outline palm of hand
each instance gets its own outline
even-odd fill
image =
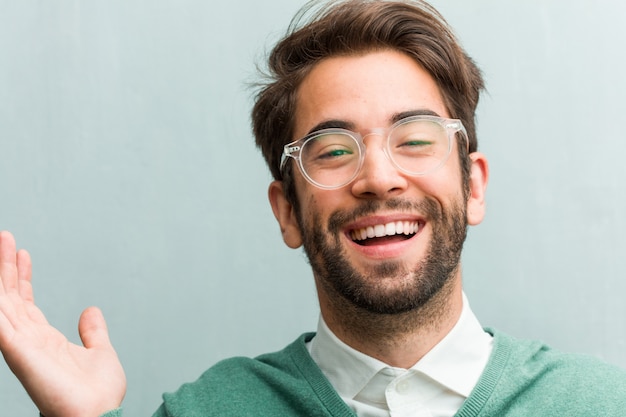
[[[8,365],[21,382],[43,415],[49,417],[60,416],[69,417],[78,416],[82,417],[97,416],[120,405],[127,389],[124,371],[110,342],[104,318],[98,308],[90,308],[84,311],[79,322],[79,333],[84,347],[69,342],[65,336],[49,324],[42,313],[33,302],[30,258],[25,251],[16,252],[14,239],[8,232],[0,232],[0,349]]]

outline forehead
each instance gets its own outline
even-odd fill
[[[388,126],[392,124],[397,114],[419,110],[425,110],[443,117],[449,117],[439,88],[433,78],[414,60],[405,54],[390,50],[385,50],[354,56],[340,56],[328,58],[318,63],[304,79],[298,90],[294,123],[294,139],[305,135],[315,126],[328,120],[340,120],[355,126],[357,130]]]

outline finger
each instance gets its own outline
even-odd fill
[[[28,252],[24,250],[19,250],[17,253],[17,264],[18,286],[19,293],[22,299],[29,302],[34,302],[34,301],[31,277],[32,279],[32,264],[30,256]]]
[[[17,280],[16,249],[15,241],[12,234],[6,231],[0,231],[0,280],[2,285],[0,285],[0,294],[13,290],[16,290],[18,285]]]
[[[104,348],[111,347],[110,341],[106,324],[101,310],[96,307],[91,307],[83,311],[79,320],[79,334],[83,345],[87,348]]]

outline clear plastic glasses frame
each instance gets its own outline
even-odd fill
[[[322,189],[336,189],[351,183],[359,174],[362,168],[366,152],[365,137],[376,134],[387,138],[383,150],[386,156],[399,171],[411,176],[422,176],[433,172],[445,164],[451,152],[456,134],[459,133],[467,150],[469,146],[466,130],[460,120],[428,115],[416,115],[401,119],[388,128],[376,128],[360,133],[340,128],[330,128],[313,132],[302,138],[284,146],[280,169],[283,170],[289,158],[295,159],[301,172],[310,183]]]

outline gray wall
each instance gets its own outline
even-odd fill
[[[160,394],[195,378],[218,359],[235,355],[253,355],[280,348],[301,333],[315,328],[318,312],[311,275],[302,252],[284,248],[265,195],[270,178],[251,138],[248,116],[252,94],[245,84],[255,79],[254,64],[283,31],[300,3],[292,0],[217,2],[193,0],[22,1],[0,0],[0,229],[10,229],[33,256],[36,299],[52,323],[77,342],[76,321],[83,308],[96,304],[104,310],[116,348],[126,368],[129,386],[125,406],[128,416],[148,416],[160,404]],[[489,87],[478,112],[481,149],[491,160],[487,220],[471,231],[464,257],[465,288],[481,322],[519,336],[542,339],[559,348],[592,354],[626,368],[626,256],[626,192],[624,113],[626,50],[626,4],[617,0],[496,0],[444,1],[434,1],[455,28],[467,49],[483,68]],[[3,362],[0,366],[0,416],[34,416],[37,412]]]

